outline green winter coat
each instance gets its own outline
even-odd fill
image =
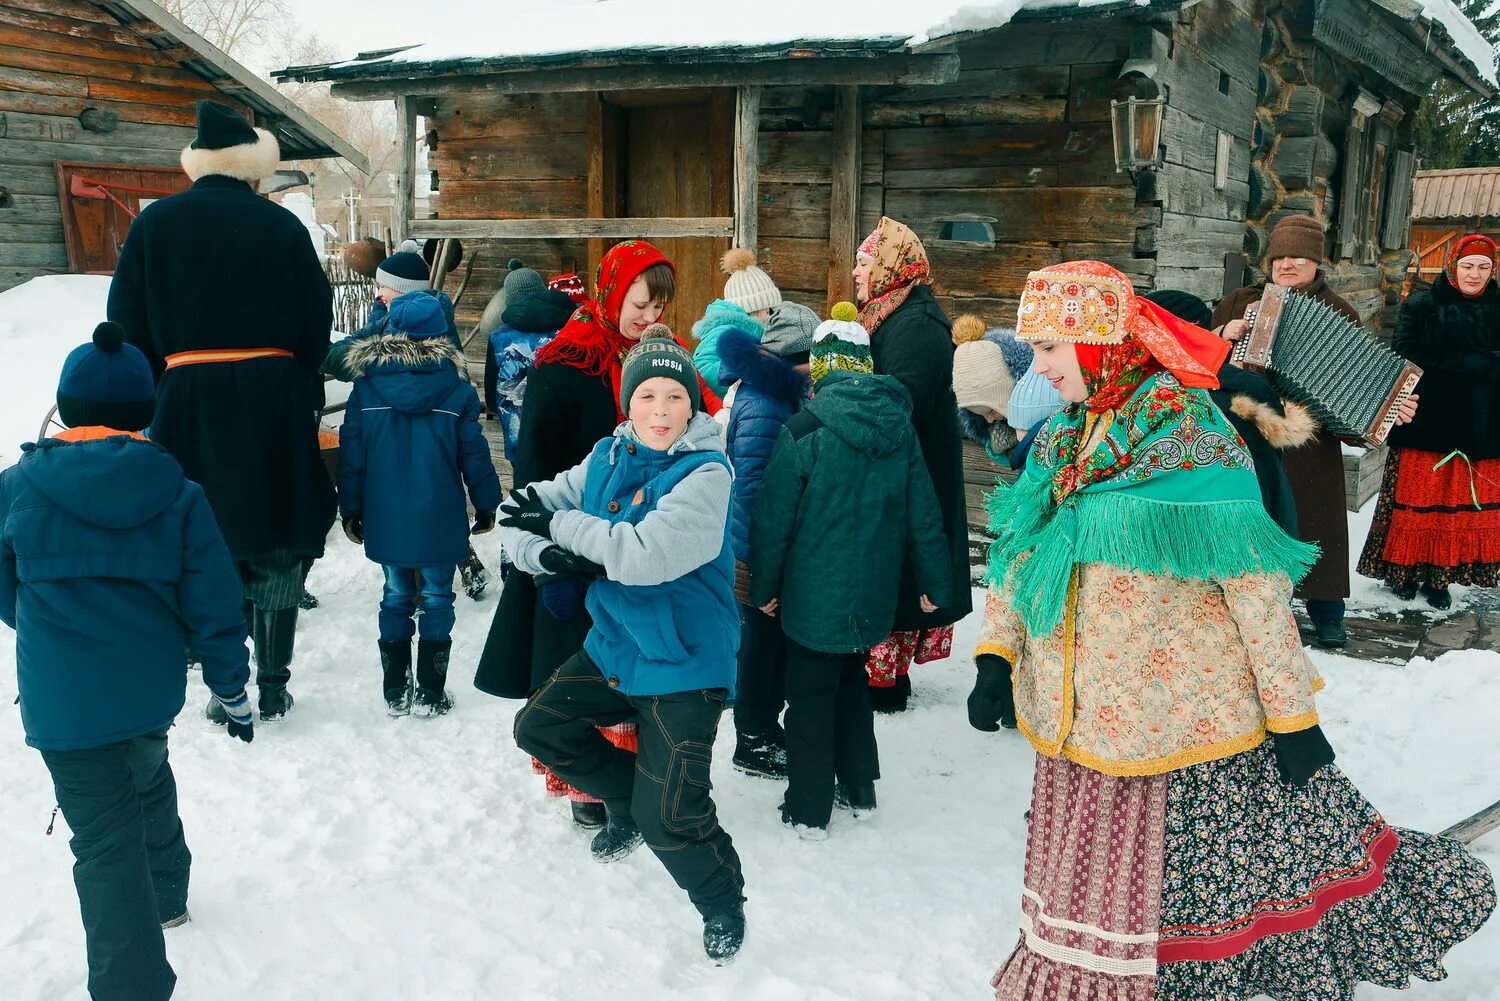
[[[900,382],[893,377],[834,372],[819,383],[812,401],[786,424],[775,447],[754,502],[750,536],[751,602],[759,608],[777,598],[784,634],[805,647],[824,652],[863,652],[885,639],[895,619],[903,564],[912,566],[920,591],[941,607],[953,601],[941,512],[910,420],[911,398]]]

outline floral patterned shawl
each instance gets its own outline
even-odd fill
[[[883,216],[878,225],[858,248],[857,254],[873,258],[874,262],[867,288],[868,298],[862,306],[859,317],[860,324],[872,335],[882,323],[904,303],[915,286],[931,284],[928,258],[920,240],[908,226]]]

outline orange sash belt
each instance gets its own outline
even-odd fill
[[[291,358],[295,356],[289,350],[264,348],[262,349],[230,349],[189,351],[176,353],[166,356],[166,370],[189,365],[237,362],[262,358],[283,357]]]

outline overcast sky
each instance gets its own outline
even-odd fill
[[[349,57],[357,52],[432,41],[444,41],[462,37],[480,24],[492,29],[503,23],[507,15],[522,9],[529,11],[556,7],[560,18],[570,16],[566,9],[589,0],[289,0],[298,21]]]

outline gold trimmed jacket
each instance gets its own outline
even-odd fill
[[[1250,574],[1226,580],[1196,580],[1133,572],[1101,564],[1080,564],[1074,568],[1063,621],[1047,635],[1030,637],[1004,594],[991,587],[977,654],[996,654],[1011,662],[1018,727],[1040,754],[1062,757],[1106,774],[1122,776],[1154,775],[1240,753],[1262,744],[1268,733],[1293,733],[1319,723],[1314,698],[1323,683],[1302,645],[1291,607],[1292,584],[1285,574]]]

